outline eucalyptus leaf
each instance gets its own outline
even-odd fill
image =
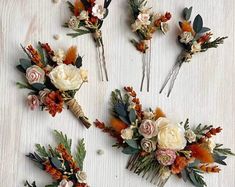
[[[200,33],[201,29],[202,31],[203,26],[203,22],[202,17],[198,14],[194,20],[193,24],[193,28],[196,33]]]
[[[125,140],[126,143],[131,147],[135,149],[138,149],[138,145],[136,141],[132,139],[128,140]]]
[[[126,154],[130,155],[135,154],[139,152],[139,150],[131,147],[129,146],[125,148],[121,151],[125,154]]]
[[[204,27],[203,27],[199,33],[202,34],[206,32],[210,31],[210,28]]]
[[[23,69],[26,70],[30,67],[32,66],[32,64],[30,60],[26,59],[20,59],[20,64]]]
[[[188,8],[186,7],[183,11],[183,15],[184,19],[188,21],[189,20],[191,16],[192,10],[193,7]]]
[[[62,164],[60,160],[56,157],[52,157],[50,160],[52,165],[56,168],[60,170],[62,168]]]
[[[35,83],[35,84],[30,85],[35,89],[39,91],[44,89],[45,88],[47,87],[43,84],[39,83]]]
[[[76,67],[78,68],[82,67],[82,57],[80,56],[78,56],[75,63]]]
[[[136,113],[134,109],[131,109],[129,113],[129,119],[131,123],[134,123],[136,120]]]
[[[26,71],[21,65],[17,65],[16,67],[20,72],[25,73],[26,73]]]

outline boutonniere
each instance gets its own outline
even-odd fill
[[[84,140],[82,139],[79,143],[77,147],[77,151],[75,156],[72,156],[71,152],[71,148],[72,140],[67,138],[67,136],[61,132],[55,130],[54,132],[56,140],[57,140],[58,146],[54,148],[50,145],[48,145],[48,149],[40,144],[36,144],[36,151],[27,155],[27,157],[33,161],[39,168],[43,170],[47,173],[53,178],[54,182],[51,184],[45,186],[56,187],[88,187],[86,180],[87,176],[83,169],[83,164],[86,154]],[[33,182],[31,185],[27,180],[24,186],[31,187],[36,187],[36,182]]]
[[[190,127],[187,119],[185,123],[176,123],[167,118],[163,112],[158,107],[155,111],[151,109],[143,110],[140,101],[137,96],[135,91],[130,87],[124,87],[125,95],[119,90],[113,91],[111,96],[112,112],[111,125],[107,126],[103,123],[97,120],[94,124],[104,132],[109,134],[116,139],[116,143],[114,146],[121,149],[124,154],[130,155],[130,158],[126,168],[141,176],[152,183],[160,187],[164,186],[171,175],[175,175],[181,177],[186,181],[190,181],[193,185],[202,187],[206,186],[203,176],[204,173],[216,173],[220,171],[218,164],[226,165],[225,160],[229,155],[234,155],[229,148],[223,148],[222,144],[213,142],[213,136],[214,136],[221,132],[222,128],[208,125],[199,125],[194,128]]]
[[[102,81],[104,80],[104,76],[106,81],[108,81],[108,74],[106,65],[105,52],[103,40],[102,35],[101,28],[105,19],[109,13],[108,8],[111,2],[111,0],[105,0],[103,5],[99,4],[94,0],[75,0],[74,4],[68,1],[69,7],[73,15],[70,19],[65,25],[65,27],[71,28],[74,32],[75,33],[66,34],[74,38],[75,37],[89,33],[92,34],[94,40],[96,45],[98,58],[97,60],[99,64],[101,77]]]
[[[167,96],[169,97],[180,69],[183,64],[183,63],[187,63],[191,62],[192,58],[193,55],[197,53],[204,52],[211,48],[217,48],[219,44],[223,44],[224,40],[228,37],[219,37],[215,39],[212,38],[213,34],[211,33],[209,28],[205,27],[204,26],[202,17],[198,14],[195,18],[193,22],[193,24],[191,24],[190,17],[191,17],[192,7],[188,8],[183,9],[183,18],[184,18],[183,22],[179,22],[180,27],[181,31],[180,35],[178,37],[179,44],[181,45],[182,49],[182,51],[172,69],[166,78],[160,91],[160,93],[162,92],[170,79],[171,79],[169,90]]]
[[[142,77],[140,90],[142,91],[145,78],[146,76],[147,80],[147,91],[149,91],[150,82],[151,60],[151,40],[153,36],[154,33],[159,30],[160,31],[165,34],[166,34],[169,29],[168,23],[167,22],[171,19],[171,15],[168,11],[164,15],[162,14],[156,14],[150,11],[152,9],[147,7],[147,0],[129,0],[130,8],[131,6],[132,22],[131,27],[133,32],[137,35],[138,39],[139,40],[132,39],[131,41],[138,51],[140,51],[143,55],[142,61],[143,65]]]
[[[25,75],[25,83],[16,82],[19,88],[27,89],[31,90],[27,97],[27,102],[30,109],[34,110],[40,107],[43,110],[47,111],[54,117],[58,113],[62,112],[64,105],[67,105],[69,110],[88,128],[92,125],[91,124],[88,119],[85,115],[81,107],[78,103],[75,98],[75,94],[77,93],[84,83],[88,82],[87,70],[82,68],[82,58],[77,52],[77,47],[71,47],[65,52],[64,50],[60,49],[54,52],[49,45],[50,44],[44,43],[39,43],[36,50],[31,44],[27,47],[22,47],[28,58],[24,58],[20,59],[20,63],[16,68]]]

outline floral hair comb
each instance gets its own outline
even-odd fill
[[[89,187],[86,183],[86,178],[87,178],[86,174],[83,170],[83,164],[86,154],[84,140],[82,139],[79,143],[77,147],[77,151],[76,156],[73,157],[71,154],[71,148],[72,140],[67,138],[67,136],[62,133],[55,130],[54,132],[58,145],[56,148],[52,148],[49,144],[48,150],[43,146],[36,144],[36,152],[30,153],[26,156],[29,158],[41,169],[50,174],[54,181],[53,183],[46,186],[55,187]],[[31,187],[36,187],[36,182],[33,182],[31,185],[27,180],[24,186]]]
[[[66,34],[74,38],[75,37],[86,34],[91,33],[95,42],[97,50],[99,66],[100,66],[100,71],[102,82],[104,79],[104,75],[107,82],[108,80],[108,74],[106,64],[104,45],[102,35],[101,28],[103,24],[104,19],[107,17],[108,13],[108,8],[111,2],[111,0],[106,0],[104,1],[104,5],[96,4],[95,0],[75,0],[74,4],[68,1],[69,7],[73,15],[70,19],[65,25],[65,26],[71,29],[76,32],[74,33]]]
[[[46,43],[44,44],[39,42],[36,50],[31,44],[27,47],[22,47],[28,58],[26,59],[24,58],[20,59],[20,63],[16,68],[25,75],[25,83],[16,82],[19,88],[28,89],[32,91],[28,94],[27,101],[29,106],[31,110],[34,110],[40,106],[44,110],[48,111],[53,117],[58,113],[62,112],[65,103],[68,107],[68,108],[75,116],[78,119],[83,123],[86,128],[90,128],[91,124],[88,119],[84,114],[83,110],[74,97],[76,93],[81,87],[84,83],[88,82],[87,70],[82,69],[82,57],[77,54],[77,47],[70,47],[66,53],[60,49],[57,51],[53,51],[50,46]]]
[[[112,110],[112,118],[110,122],[111,126],[108,127],[103,123],[97,120],[95,123],[98,128],[114,137],[117,141],[114,146],[118,148],[122,148],[122,153],[130,155],[129,161],[126,168],[141,176],[159,187],[163,187],[172,174],[184,179],[184,181],[190,181],[194,186],[201,187],[207,186],[202,175],[205,173],[216,173],[221,170],[217,164],[226,165],[225,160],[228,155],[234,155],[229,148],[223,148],[223,144],[215,144],[212,138],[223,130],[219,127],[215,128],[213,126],[203,125],[199,125],[195,128],[190,128],[188,120],[184,123],[175,123],[169,120],[162,111],[158,108],[154,111],[150,109],[144,111],[140,102],[136,95],[136,92],[130,87],[124,87],[125,93],[123,96],[120,90],[113,91],[111,96]]]
[[[151,58],[151,40],[153,36],[154,33],[158,30],[162,31],[165,35],[168,30],[169,30],[168,23],[167,23],[171,18],[171,14],[168,12],[165,13],[165,15],[151,13],[151,8],[146,7],[147,3],[147,0],[129,0],[130,8],[131,6],[132,18],[132,22],[131,29],[132,27],[132,32],[136,33],[138,40],[132,39],[131,41],[134,45],[138,51],[139,51],[144,54],[143,55],[142,61],[143,65],[142,77],[140,90],[142,91],[145,78],[145,75],[147,78],[147,91],[149,91],[150,80]]]
[[[161,94],[162,92],[170,79],[171,79],[169,90],[167,96],[169,97],[180,69],[184,62],[185,63],[191,62],[192,58],[193,55],[200,52],[204,52],[211,48],[217,48],[219,44],[223,44],[224,40],[228,37],[219,37],[215,39],[212,39],[212,33],[211,33],[209,28],[203,26],[203,22],[202,17],[198,14],[195,18],[192,26],[190,20],[192,9],[192,7],[188,8],[183,9],[183,15],[184,21],[179,23],[181,29],[181,33],[178,37],[178,40],[183,49],[171,71],[169,73],[164,82],[162,87],[160,91]]]

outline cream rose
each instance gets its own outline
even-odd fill
[[[64,179],[59,183],[58,187],[73,187],[73,182],[69,181],[68,181],[65,179]]]
[[[104,5],[100,5],[96,4],[92,9],[92,15],[98,17],[99,19],[103,19],[105,14],[106,14],[106,9],[102,6]]]
[[[132,129],[130,128],[125,128],[127,129],[123,129],[121,132],[121,136],[124,140],[128,140],[132,139],[134,133]]]
[[[213,140],[209,139],[207,142],[207,145],[211,153],[213,153],[213,151],[216,146],[216,144]]]
[[[79,183],[86,183],[87,176],[85,172],[81,171],[79,171],[76,173],[76,177]]]
[[[44,70],[39,67],[39,66],[34,65],[32,66],[28,68],[27,67],[26,73],[26,77],[30,85],[31,84],[39,83],[43,84],[45,80],[45,74]]]
[[[80,23],[79,18],[78,20],[76,16],[72,16],[69,21],[68,23],[68,27],[75,30],[76,29],[78,29]]]
[[[168,119],[164,118],[159,118],[156,123],[158,124],[158,144],[159,148],[164,149],[179,150],[183,149],[186,145],[187,142],[186,141],[184,134],[185,131],[183,127],[179,124],[175,124],[170,122]]]
[[[84,69],[79,68],[81,69],[79,70],[80,72],[81,80],[82,78],[83,82],[88,82],[88,71]]]
[[[80,70],[76,67],[70,64],[69,65],[61,64],[53,69],[50,73],[49,76],[51,80],[55,87],[62,91],[75,90],[79,88],[83,81],[80,72]]]
[[[158,131],[157,130],[156,124],[151,120],[146,120],[142,122],[140,126],[138,131],[139,131],[140,134],[146,138],[151,138],[157,135]]]
[[[185,132],[185,138],[189,141],[187,142],[191,143],[196,141],[196,134],[190,129]]]
[[[143,13],[139,14],[137,18],[139,18],[137,19],[141,21],[140,22],[144,25],[150,25],[151,23],[149,19],[150,19],[150,15],[147,13]]]
[[[192,53],[196,53],[201,51],[201,44],[195,41],[194,43],[193,41],[193,45],[191,47],[191,51]]]
[[[156,150],[156,142],[149,139],[145,139],[144,137],[141,141],[141,146],[144,151],[149,153],[155,150]]]
[[[183,32],[180,36],[180,42],[183,43],[187,44],[192,41],[194,37],[193,36],[191,32]]]

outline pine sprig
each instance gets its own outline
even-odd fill
[[[220,37],[216,38],[214,41],[210,42],[207,42],[203,44],[202,43],[202,47],[201,45],[203,51],[205,51],[210,48],[217,48],[218,46],[219,45],[224,43],[224,40],[228,38],[229,37]]]
[[[72,140],[67,138],[67,135],[63,134],[63,133],[56,130],[54,130],[55,136],[56,139],[59,144],[63,144],[66,150],[70,153],[71,153],[71,150]]]
[[[82,171],[83,169],[83,164],[86,154],[84,139],[82,139],[79,143],[77,147],[77,152],[75,156],[75,161],[77,162],[78,166]]]
[[[36,149],[37,152],[40,156],[46,158],[44,157],[49,157],[50,156],[48,152],[47,152],[45,147],[40,145],[41,144],[37,144],[35,145]]]
[[[207,126],[209,125],[206,125],[202,126],[202,124],[200,124],[195,128],[194,133],[198,136],[202,136],[206,133],[205,132],[210,130],[213,126],[211,125]]]
[[[214,151],[214,153],[221,155],[226,156],[230,155],[235,156],[235,155],[231,150],[230,148],[222,148],[223,144],[216,144],[216,146],[213,151]]]
[[[185,171],[186,171],[188,179],[189,179],[194,186],[199,187],[203,187],[207,186],[205,180],[204,182],[204,177],[201,175],[204,173],[196,168],[192,167],[188,167]]]

